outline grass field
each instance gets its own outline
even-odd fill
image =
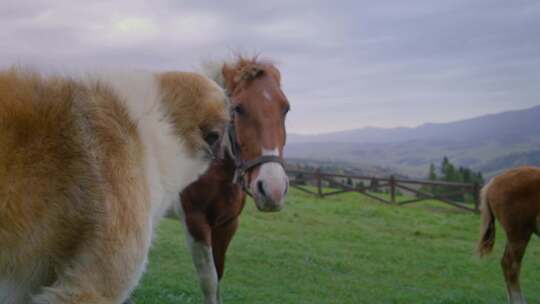
[[[496,248],[488,259],[480,260],[473,254],[479,228],[479,216],[454,210],[439,203],[429,202],[401,207],[385,206],[354,194],[349,194],[323,199],[318,199],[293,190],[289,195],[287,206],[282,212],[269,214],[259,213],[250,201],[241,218],[240,228],[229,250],[225,275],[221,288],[224,303],[431,303],[461,304],[472,303],[502,303],[506,301],[504,283],[499,265],[504,243],[504,234],[498,226]],[[202,303],[202,298],[191,261],[187,251],[181,225],[176,221],[167,219],[162,222],[150,256],[148,270],[134,295],[137,304],[190,303]],[[522,286],[529,303],[540,303],[540,242],[534,237],[525,256],[522,272]]]

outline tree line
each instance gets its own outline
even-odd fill
[[[429,169],[428,179],[432,181],[463,182],[461,183],[477,183],[481,185],[484,183],[484,178],[482,172],[473,170],[469,168],[455,165],[445,156],[442,161],[439,167],[438,167],[432,162]],[[455,188],[440,186],[429,186],[431,189],[425,189],[435,194],[446,195],[451,199],[461,201],[467,201],[473,198],[459,194],[452,194]]]

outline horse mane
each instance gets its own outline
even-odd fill
[[[202,64],[202,73],[218,83],[221,87],[226,88],[228,83],[232,81],[236,85],[243,81],[248,82],[261,76],[271,68],[277,71],[273,66],[272,62],[265,60],[259,60],[258,55],[252,56],[236,55],[231,58],[220,61],[207,61]],[[232,79],[226,79],[223,71],[225,67],[234,71]]]

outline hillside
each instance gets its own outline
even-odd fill
[[[237,235],[230,246],[224,280],[221,289],[224,303],[301,304],[423,303],[458,304],[504,303],[506,298],[504,282],[499,263],[504,247],[504,234],[498,227],[494,253],[488,258],[480,261],[473,253],[479,229],[479,217],[475,214],[456,211],[440,203],[426,202],[400,207],[386,206],[361,197],[353,193],[324,199],[314,198],[293,189],[288,196],[286,209],[278,213],[259,213],[251,200],[247,203]],[[202,297],[180,223],[174,220],[163,220],[151,251],[148,269],[135,295],[136,304],[202,303]],[[540,275],[536,270],[540,268],[540,242],[531,241],[525,255],[521,280],[525,295],[531,303],[540,298],[540,291],[537,286]]]
[[[448,123],[428,123],[415,128],[394,128],[390,129],[368,128],[316,135],[289,135],[286,150],[287,157],[319,160],[342,161],[363,165],[380,166],[392,168],[399,172],[417,176],[425,175],[430,162],[439,163],[445,154],[455,163],[471,167],[476,170],[481,170],[488,176],[509,167],[524,164],[540,165],[540,159],[530,154],[540,150],[540,105],[529,109],[492,114],[470,119]]]

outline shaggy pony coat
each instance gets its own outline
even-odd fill
[[[205,171],[212,157],[210,151],[216,148],[215,138],[220,138],[229,119],[225,94],[213,81],[196,74],[172,72],[158,75],[140,72],[86,77],[83,81],[59,77],[43,77],[34,73],[10,70],[0,72],[0,304],[50,304],[121,303],[136,285],[143,273],[154,227],[181,190]]]

